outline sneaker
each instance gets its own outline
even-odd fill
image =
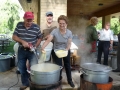
[[[28,87],[26,86],[22,86],[21,85],[20,90],[24,90]]]
[[[75,86],[73,82],[71,81],[69,81],[68,84],[72,87],[74,88]]]

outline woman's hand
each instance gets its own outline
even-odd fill
[[[65,50],[68,51],[67,47]]]
[[[44,52],[45,51],[43,47],[41,47],[41,52]]]

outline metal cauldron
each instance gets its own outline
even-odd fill
[[[28,71],[31,75],[30,74],[31,80],[32,82],[39,85],[43,85],[54,84],[59,81],[60,77],[60,72],[62,68],[62,67],[55,64],[49,63],[40,63],[42,64],[38,64],[31,66],[30,70],[31,69],[30,73],[29,71]]]
[[[109,79],[109,72],[113,69],[111,67],[99,64],[93,63],[86,63],[82,65],[81,66],[81,71],[83,74],[83,76],[84,80],[94,83],[108,83]]]

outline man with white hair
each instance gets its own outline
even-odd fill
[[[109,50],[111,50],[113,46],[113,32],[114,31],[110,30],[110,23],[108,22],[106,23],[105,24],[105,25],[103,29],[101,30],[100,31],[99,41],[98,46],[98,53],[97,62],[101,64],[101,60],[102,52],[104,53],[104,60],[103,64],[106,65],[108,65],[108,60]]]

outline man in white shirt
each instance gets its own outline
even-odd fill
[[[104,30],[103,28],[100,32],[98,47],[98,53],[97,62],[101,64],[101,60],[102,52],[104,53],[104,60],[103,64],[106,65],[108,65],[108,60],[109,50],[111,50],[113,45],[113,32],[114,31],[110,30],[110,23],[109,22],[105,23],[105,25]]]

